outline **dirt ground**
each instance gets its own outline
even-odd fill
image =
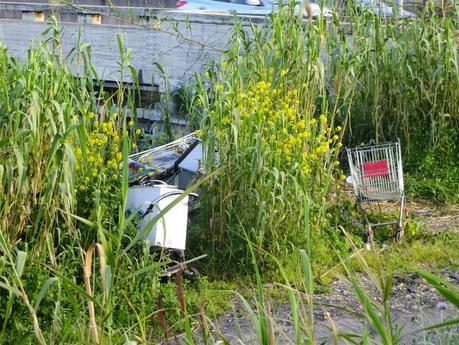
[[[449,229],[459,232],[459,206],[455,205],[434,205],[430,203],[422,202],[411,202],[407,204],[407,211],[417,220],[425,223],[428,230],[435,232],[440,232]]]
[[[459,344],[459,327],[441,332],[420,333],[415,332],[424,327],[452,318],[459,318],[459,312],[454,306],[447,302],[435,289],[430,286],[417,274],[413,273],[394,277],[390,303],[393,322],[400,327],[402,337],[401,344]],[[349,333],[362,334],[363,330],[372,331],[362,316],[363,309],[361,304],[357,299],[350,283],[344,279],[333,281],[328,288],[329,293],[315,295],[316,304],[314,310],[316,329],[317,344],[334,344],[330,326],[336,328],[336,333]],[[233,300],[233,311],[220,317],[215,323],[214,328],[231,344],[258,344],[256,332],[250,318],[238,300]],[[439,232],[451,229],[459,232],[459,208],[455,206],[438,206],[422,202],[408,202],[406,208],[408,214],[426,225],[428,231]],[[286,303],[278,303],[272,302],[273,331],[276,336],[277,344],[293,344],[295,338],[290,305]],[[359,278],[362,284],[372,297],[380,301],[380,293],[368,277],[360,273]],[[459,273],[449,268],[438,273],[454,285],[459,287]],[[346,344],[345,340],[339,339],[338,344]]]
[[[429,339],[420,339],[420,335],[415,332],[422,328],[447,319],[459,317],[459,311],[439,295],[436,290],[428,285],[416,274],[395,277],[390,300],[393,323],[400,327],[402,336],[401,344],[459,344],[459,329],[450,330],[448,334],[442,333],[440,337],[436,332],[429,335]],[[350,283],[345,280],[336,280],[331,285],[331,293],[315,295],[315,299],[314,316],[315,314],[317,344],[333,344],[332,327],[336,328],[337,333],[349,333],[362,334],[362,330],[372,331],[362,318],[363,309],[361,304],[356,298]],[[217,319],[216,326],[224,337],[232,344],[258,344],[255,328],[243,307],[238,302],[234,300],[234,311]],[[291,307],[287,302],[272,307],[274,333],[279,344],[293,344],[295,336],[291,313]],[[371,296],[380,301],[380,294],[377,289],[366,276],[360,275],[360,280]],[[459,273],[452,270],[444,270],[440,274],[454,285],[459,286]],[[340,340],[339,343],[345,344],[344,340]],[[352,310],[352,314],[347,310]]]
[[[449,303],[433,288],[429,285],[416,273],[393,276],[393,284],[391,292],[390,307],[393,324],[397,326],[401,333],[400,344],[436,344],[459,345],[459,325],[442,331],[416,332],[421,329],[440,322],[454,318],[459,318],[459,310]],[[356,297],[350,282],[345,279],[336,279],[327,288],[327,293],[319,293],[314,296],[315,305],[314,310],[316,344],[350,344],[341,338],[335,343],[333,339],[333,327],[337,334],[348,334],[353,333],[359,335],[368,332],[375,334],[363,316],[363,307]],[[212,322],[211,328],[214,339],[223,339],[217,344],[223,344],[227,341],[231,344],[259,344],[255,327],[248,313],[238,299],[232,299],[233,309]],[[406,203],[406,216],[411,217],[424,224],[427,231],[437,233],[447,230],[459,231],[459,206],[434,205],[426,202],[410,201]],[[276,344],[295,344],[295,331],[293,325],[290,304],[275,301],[271,301],[272,332],[275,336]],[[367,292],[377,301],[381,302],[381,294],[376,287],[366,275],[359,273],[359,280]],[[459,286],[459,272],[452,269],[445,269],[438,274],[455,286]],[[179,344],[185,343],[179,336],[173,343]],[[382,208],[392,209],[393,205],[388,204]],[[197,328],[196,333],[198,338],[200,333]],[[203,343],[198,339],[197,344]]]

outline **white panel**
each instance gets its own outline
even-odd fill
[[[179,168],[192,172],[197,173],[199,169],[199,164],[202,159],[202,144],[200,143],[193,148],[193,149],[185,158],[179,165]]]
[[[152,246],[157,246],[181,250],[185,250],[188,214],[188,195],[170,210],[166,214],[163,218],[158,221],[150,232],[144,237],[149,239]],[[133,211],[139,208],[141,212],[145,212],[150,206],[153,201],[163,195],[170,192],[179,191],[175,186],[166,185],[129,187],[128,191],[127,206],[127,210]],[[175,194],[161,199],[156,205],[152,211],[144,217],[138,226],[139,231],[145,227],[149,222],[153,218],[158,214],[159,210],[163,209],[181,195]]]

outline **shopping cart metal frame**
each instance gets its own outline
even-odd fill
[[[401,150],[400,140],[394,143],[388,143],[378,144],[370,143],[369,145],[351,148],[346,148],[352,181],[352,183],[358,206],[365,218],[368,229],[368,243],[372,242],[374,238],[374,228],[391,225],[397,225],[397,241],[403,237],[403,218],[405,202],[404,185]],[[399,216],[397,221],[393,221],[378,223],[371,223],[368,218],[367,213],[363,205],[373,203],[385,202],[386,201],[399,201],[400,205]]]

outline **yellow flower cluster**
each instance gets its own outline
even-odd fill
[[[88,125],[83,129],[86,139],[86,143],[75,149],[76,161],[76,174],[77,172],[76,190],[82,192],[88,191],[92,192],[96,189],[101,188],[103,192],[109,192],[114,184],[118,183],[120,176],[120,169],[119,167],[123,157],[120,151],[120,144],[121,140],[119,131],[116,127],[115,122],[117,115],[112,113],[111,118],[104,121],[100,121],[94,120],[94,113],[90,112],[84,114],[87,120]]]
[[[261,140],[263,147],[263,152],[270,152],[267,158],[273,165],[277,162],[282,162],[282,166],[293,173],[298,172],[305,174],[310,174],[328,164],[338,165],[332,162],[334,155],[342,145],[338,133],[343,129],[339,126],[333,129],[325,113],[320,115],[318,119],[314,118],[312,114],[301,108],[300,93],[297,89],[288,89],[284,86],[273,87],[271,83],[266,81],[252,82],[250,81],[246,92],[239,91],[234,95],[236,112],[223,114],[220,118],[221,127],[227,127],[235,121],[236,116],[240,116],[240,122],[239,135],[255,140],[257,134],[261,134]]]

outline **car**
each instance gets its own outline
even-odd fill
[[[176,4],[176,10],[193,13],[235,13],[243,15],[259,15],[264,16],[269,14],[278,10],[279,6],[277,0],[197,0],[179,0]],[[309,3],[308,7],[308,11],[304,11],[306,17],[308,17],[308,13],[310,13],[312,17],[318,17],[322,11],[322,16],[326,17],[330,17],[334,14],[330,8],[324,7],[321,9],[319,5],[315,3]],[[297,1],[297,11],[299,11],[301,5],[301,1]]]
[[[395,15],[393,6],[390,6],[380,0],[359,0],[355,2],[357,7],[362,9],[366,9],[375,14],[388,17],[391,17]],[[413,13],[402,9],[399,14],[401,17],[408,18],[416,18],[417,16]]]

